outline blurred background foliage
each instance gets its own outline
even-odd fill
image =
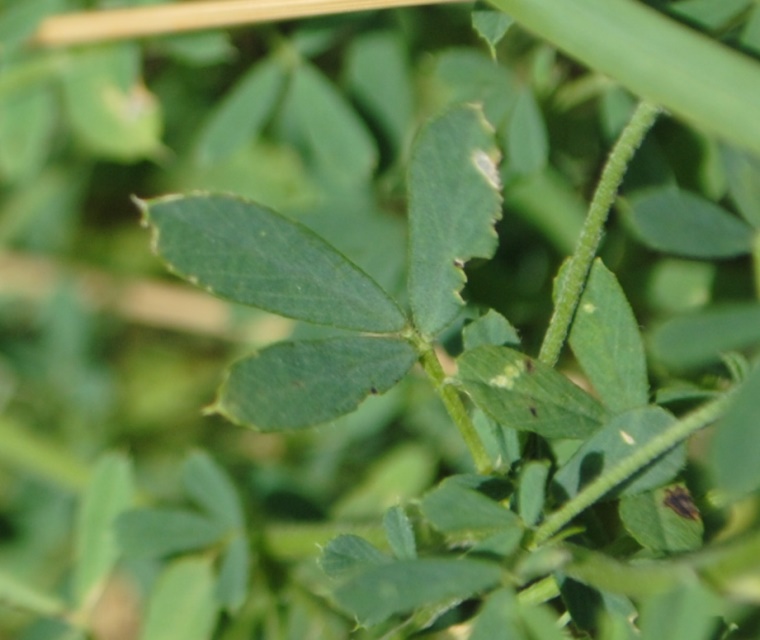
[[[359,526],[369,537],[386,508],[422,492],[444,475],[472,469],[462,442],[422,377],[413,376],[388,395],[368,400],[357,413],[314,430],[280,435],[253,433],[200,412],[212,400],[226,363],[258,346],[291,336],[324,335],[327,331],[214,300],[168,276],[153,254],[131,198],[194,190],[230,191],[251,197],[301,220],[328,239],[394,293],[402,296],[405,277],[405,170],[410,141],[425,118],[452,102],[481,101],[502,142],[505,203],[498,255],[489,263],[469,265],[467,295],[474,307],[495,307],[519,329],[526,351],[535,353],[550,312],[552,277],[573,246],[604,155],[634,107],[634,98],[606,78],[582,68],[513,25],[494,50],[473,29],[469,4],[373,12],[108,44],[51,49],[27,43],[41,17],[57,12],[146,4],[138,1],[6,0],[0,2],[0,468],[0,582],[8,576],[75,603],[76,548],[83,536],[76,516],[103,452],[123,452],[114,464],[132,466],[136,489],[125,505],[186,505],[193,502],[182,479],[194,451],[205,450],[233,481],[248,528],[252,557],[249,596],[232,600],[216,629],[218,638],[342,638],[354,624],[333,610],[313,557],[330,536]],[[760,163],[666,117],[657,125],[628,172],[620,206],[608,229],[602,256],[621,281],[646,331],[679,313],[756,298],[746,234],[716,258],[652,245],[662,230],[647,231],[636,217],[638,199],[687,190],[703,201],[723,204],[758,225]],[[123,621],[115,631],[99,627],[95,610],[90,627],[94,638],[133,638],[151,587],[167,559],[126,554],[99,605]],[[754,56],[760,51],[760,7],[748,1],[707,2],[650,3]],[[687,405],[728,378],[725,366],[711,361],[684,369],[661,362],[655,350],[650,362],[657,387],[681,389],[670,398]],[[0,639],[78,637],[71,627],[0,605]],[[220,549],[179,567],[201,581]],[[454,330],[448,352],[461,349]]]

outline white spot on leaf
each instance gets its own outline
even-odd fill
[[[635,444],[635,440],[630,434],[623,430],[620,430],[619,432],[622,439],[625,443],[629,445],[633,445]]]
[[[473,163],[476,168],[486,179],[492,187],[498,191],[501,191],[502,187],[497,165],[494,159],[481,149],[477,149],[473,152],[472,159]]]
[[[582,305],[582,311],[588,314],[593,314],[597,310],[596,306],[591,303],[587,302]]]
[[[525,370],[525,364],[521,361],[519,361],[515,364],[510,364],[505,367],[503,373],[494,377],[489,380],[489,385],[493,387],[501,388],[510,390],[513,389],[516,381]]]

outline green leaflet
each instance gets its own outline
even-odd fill
[[[462,333],[463,342],[465,350],[471,349],[483,345],[519,345],[520,339],[516,330],[507,319],[493,309],[489,309],[485,314],[465,326]]]
[[[382,552],[364,538],[351,534],[343,534],[330,541],[324,549],[320,561],[320,565],[327,575],[333,578],[346,577],[368,568],[392,562],[391,557]]]
[[[656,406],[646,406],[617,415],[583,444],[577,451],[554,475],[553,483],[563,497],[572,498],[588,484],[638,449],[673,423],[675,419],[671,414]],[[620,495],[633,495],[661,485],[672,479],[681,469],[685,463],[685,449],[683,445],[679,445],[606,495],[607,499]]]
[[[596,259],[593,265],[573,322],[569,338],[569,343],[578,361],[607,408],[616,413],[644,405],[648,402],[648,383],[644,349],[636,319],[622,289],[614,276],[604,265],[600,259]]]
[[[489,595],[485,603],[475,619],[470,640],[562,640],[565,636],[557,625],[553,616],[546,607],[533,607],[518,601],[511,590],[504,588],[496,591]]]
[[[607,416],[606,409],[591,396],[555,370],[519,352],[503,347],[484,346],[466,352],[458,358],[459,368],[457,378],[476,404],[505,427],[535,432],[547,438],[585,438],[598,429]]]
[[[367,275],[318,236],[303,226],[262,206],[231,196],[196,194],[188,196],[171,196],[140,203],[145,219],[153,228],[154,250],[166,260],[170,268],[187,279],[217,295],[283,315],[315,323],[368,332],[389,333],[402,330],[407,321],[395,302]]]
[[[541,172],[548,163],[549,145],[548,135],[542,113],[531,90],[524,88],[519,92],[510,117],[506,142],[508,169],[521,176],[530,175]]]
[[[493,133],[478,107],[458,105],[429,123],[420,134],[414,146],[408,180],[410,241],[409,297],[416,326],[425,336],[435,336],[451,322],[464,304],[459,294],[465,282],[464,264],[473,257],[489,258],[496,249],[497,236],[493,226],[501,216],[500,182],[497,165],[499,154],[494,142]]]
[[[396,558],[403,560],[410,560],[417,557],[417,552],[414,532],[411,521],[403,508],[399,505],[395,505],[387,510],[383,518],[383,524],[388,542]]]
[[[685,369],[702,366],[719,360],[721,353],[746,348],[760,341],[760,304],[753,302],[707,309],[687,315],[675,317],[658,327],[651,336],[652,352],[665,364],[676,369]]]
[[[94,153],[122,162],[131,162],[148,157],[155,157],[161,150],[160,138],[163,126],[160,106],[156,99],[143,85],[139,75],[140,56],[137,46],[129,43],[89,49],[77,54],[66,68],[63,86],[63,95],[70,124],[79,141]]]
[[[409,123],[413,121],[414,107],[414,95],[406,45],[396,32],[390,31],[373,31],[359,35],[354,39],[347,53],[347,61],[346,78],[350,92],[372,120],[378,125],[396,153],[400,153],[408,143]]]
[[[211,637],[218,614],[218,605],[214,597],[214,578],[211,557],[191,557],[172,562],[159,578],[150,597],[141,635],[141,640],[206,640]]]
[[[335,597],[340,607],[356,616],[362,625],[378,624],[395,614],[406,613],[423,606],[443,604],[468,598],[496,585],[501,578],[501,570],[498,564],[474,559],[445,559],[426,558],[413,560],[401,560],[372,567],[351,579],[336,590]]]
[[[182,467],[182,482],[186,493],[192,500],[218,523],[227,527],[239,529],[244,528],[244,518],[237,492],[230,478],[225,472],[206,452],[196,451],[187,458]]]
[[[129,507],[133,499],[134,490],[131,464],[124,456],[112,454],[102,457],[95,468],[80,511],[78,519],[76,546],[78,560],[74,574],[74,585],[76,601],[80,607],[91,603],[90,598],[102,588],[118,559],[120,550],[113,532],[114,521],[120,513]]]
[[[716,629],[728,603],[722,602],[716,594],[698,581],[689,581],[689,583],[681,585],[664,594],[648,598],[640,608],[640,615],[637,622],[641,631],[640,640],[660,640],[664,638],[675,640],[708,640],[716,637]]]
[[[722,420],[718,423],[707,459],[717,486],[734,499],[755,491],[760,487],[760,467],[757,463],[757,455],[760,445],[760,429],[758,429],[758,415],[760,415],[760,367],[756,367],[745,381]]]
[[[704,527],[700,516],[686,488],[681,485],[674,485],[636,495],[624,497],[620,502],[619,511],[622,522],[627,531],[645,548],[655,551],[674,553],[695,550],[701,546]]]
[[[472,26],[478,34],[487,44],[492,57],[496,59],[496,47],[505,35],[514,22],[512,18],[502,12],[493,9],[487,4],[479,0],[472,9]]]
[[[559,12],[555,0],[488,0],[492,4],[511,16],[519,24],[597,71],[613,78],[638,95],[669,110],[696,125],[760,154],[760,130],[757,126],[757,106],[760,102],[760,66],[754,61],[656,12],[644,4],[631,0],[566,0]],[[647,46],[642,48],[641,35],[646,34]]]
[[[115,524],[116,537],[121,548],[125,554],[136,557],[156,558],[203,548],[219,541],[228,532],[222,524],[213,521],[206,516],[187,510],[172,508],[146,508],[126,511],[117,518]]]
[[[287,106],[307,155],[321,176],[346,185],[367,180],[376,166],[378,155],[375,142],[368,128],[345,98],[321,72],[306,62],[297,67],[292,80],[287,99]]]
[[[529,461],[521,470],[517,496],[518,513],[525,524],[530,527],[535,526],[539,521],[543,512],[546,493],[546,482],[549,476],[550,464],[545,461]]]
[[[266,59],[251,68],[224,97],[210,114],[201,131],[196,152],[200,163],[207,165],[223,160],[254,138],[265,124],[285,86],[286,75],[281,63],[275,59]]]
[[[445,480],[423,498],[421,505],[422,512],[435,528],[448,536],[458,539],[482,539],[493,534],[510,530],[521,530],[521,525],[518,517],[506,507],[484,493],[487,483],[486,479],[476,476],[453,476]]]
[[[232,421],[266,431],[295,429],[327,422],[352,411],[370,394],[384,393],[404,376],[417,359],[417,353],[408,342],[398,339],[362,337],[357,336],[314,341],[286,342],[273,345],[252,356],[239,361],[231,369],[212,408]]]
[[[220,562],[218,577],[215,590],[216,599],[218,603],[232,613],[238,611],[248,597],[250,566],[251,560],[249,550],[249,539],[243,535],[236,535],[227,545]]]
[[[646,191],[631,198],[629,218],[636,234],[647,246],[660,251],[693,258],[728,258],[748,253],[751,247],[752,231],[750,226],[712,202],[692,193],[670,187],[665,187]]]

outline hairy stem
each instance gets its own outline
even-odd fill
[[[432,346],[420,340],[416,346],[420,354],[420,361],[423,368],[431,380],[448,413],[457,427],[473,459],[477,472],[481,474],[489,474],[492,470],[492,464],[489,456],[472,422],[460,395],[455,387],[446,383],[446,376]]]
[[[579,514],[621,483],[684,440],[689,436],[722,416],[728,406],[733,393],[729,392],[712,402],[704,405],[675,423],[593,481],[574,497],[553,513],[536,529],[533,539],[533,545],[537,546],[547,541],[556,534]]]
[[[660,110],[658,106],[645,102],[641,102],[621,134],[609,155],[594,195],[581,233],[567,269],[567,274],[558,292],[553,314],[538,356],[539,360],[551,366],[556,364],[570,328],[571,323],[587,277],[600,242],[604,225],[628,165],[636,150],[655,121]]]

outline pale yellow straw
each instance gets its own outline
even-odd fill
[[[216,0],[116,9],[97,10],[52,16],[43,21],[33,39],[33,43],[44,46],[62,46],[134,38],[215,28],[220,28],[322,15],[419,5],[450,3],[461,0]]]

